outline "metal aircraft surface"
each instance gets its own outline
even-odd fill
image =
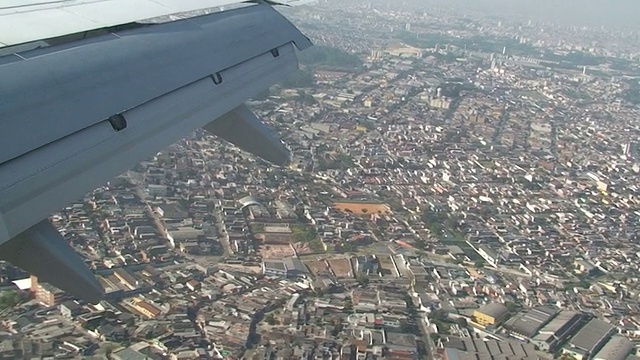
[[[58,231],[47,219],[49,215],[197,129],[202,128],[275,164],[284,165],[290,160],[288,150],[243,103],[285,77],[298,67],[296,52],[311,46],[310,41],[293,25],[272,7],[283,1],[200,0],[7,0],[0,3],[0,257],[79,298],[96,303],[104,297],[104,289]]]

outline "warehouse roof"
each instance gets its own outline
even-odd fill
[[[504,328],[510,331],[524,336],[530,338],[532,337],[559,312],[553,307],[544,306],[546,307],[538,307],[522,311],[510,319],[505,323]]]
[[[614,328],[614,326],[602,320],[596,318],[588,322],[570,341],[568,345],[580,349],[591,352],[606,340],[611,334]]]
[[[594,358],[594,360],[625,360],[634,347],[631,341],[625,337],[621,336],[615,336],[610,339],[602,349],[598,352]]]
[[[488,316],[490,316],[497,319],[505,316],[508,314],[508,310],[506,306],[500,303],[490,303],[485,305],[479,309],[477,311]]]

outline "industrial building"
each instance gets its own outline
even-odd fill
[[[613,336],[595,356],[593,360],[625,360],[634,347],[632,343],[628,338],[621,336]]]
[[[509,331],[510,335],[521,340],[527,340],[535,336],[542,327],[551,321],[558,312],[558,310],[549,306],[543,306],[522,311],[505,322],[503,328]]]
[[[475,322],[483,326],[494,326],[500,323],[505,320],[508,315],[508,310],[504,304],[498,303],[489,303],[478,309],[473,312],[473,316],[475,320]]]
[[[555,352],[568,339],[580,329],[585,323],[587,321],[584,315],[576,311],[562,310],[551,321],[540,329],[537,334],[531,340],[533,344],[539,347],[542,351]]]
[[[563,348],[563,353],[566,353],[572,356],[578,360],[589,359],[591,355],[602,349],[604,345],[616,331],[616,328],[612,325],[600,319],[595,318],[591,320],[583,327],[578,332]]]
[[[262,266],[262,273],[266,276],[270,276],[292,278],[304,277],[308,276],[308,271],[304,264],[297,258],[286,258],[284,259],[271,259],[263,261]]]
[[[538,360],[540,357],[533,345],[529,344],[512,341],[501,341],[466,338],[450,337],[445,344],[445,348],[443,356],[444,360],[490,359]]]

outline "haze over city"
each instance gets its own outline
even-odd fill
[[[0,358],[170,359],[519,360],[640,360],[640,220],[640,1],[598,0],[320,0],[308,6],[275,8],[315,44],[296,53],[300,68],[293,70],[294,46],[268,47],[255,57],[244,44],[252,41],[255,48],[272,39],[249,10],[278,25],[274,37],[294,30],[265,4],[217,9],[181,28],[161,27],[163,36],[183,34],[186,41],[213,19],[229,26],[234,13],[248,17],[251,35],[220,39],[226,47],[210,55],[235,58],[239,64],[205,73],[186,94],[170,87],[170,98],[184,101],[148,111],[151,121],[140,127],[140,108],[126,110],[99,123],[102,143],[155,123],[187,124],[190,115],[221,99],[238,102],[238,107],[205,120],[208,124],[152,156],[52,214],[46,222],[63,237],[105,290],[104,299],[92,303],[61,289],[7,261],[0,263]],[[154,38],[154,25],[129,24],[100,33],[58,38],[30,52],[8,47],[0,58],[0,77],[8,64],[37,60],[46,49],[98,49],[102,41],[120,43],[141,31],[143,44]],[[143,73],[151,92],[180,77],[181,72],[146,73],[145,65],[203,64],[168,50],[136,56],[142,67],[108,99],[137,86]],[[289,164],[273,164],[259,150],[282,144],[261,127],[260,120],[274,130],[292,156]],[[142,143],[162,132],[153,130],[134,139]],[[175,110],[185,117],[173,122],[162,116]],[[0,186],[8,176],[0,162]],[[289,65],[288,77],[272,79]]]
[[[551,21],[566,25],[581,25],[619,27],[627,27],[638,30],[640,26],[640,21],[637,16],[640,11],[640,3],[632,0],[526,0],[453,0],[449,1],[427,0],[412,0],[407,1],[398,1],[399,6],[409,5],[416,9],[423,9],[427,11],[433,8],[448,8],[453,9],[463,15],[470,15],[475,12],[483,13],[489,16],[505,18],[516,18],[520,20]],[[395,6],[386,1],[375,0],[374,4]]]

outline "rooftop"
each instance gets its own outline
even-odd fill
[[[477,311],[483,314],[496,318],[500,318],[507,315],[508,311],[507,307],[503,304],[499,303],[489,303],[478,309]]]
[[[596,318],[590,321],[569,341],[568,346],[574,347],[580,349],[591,352],[599,346],[614,330],[614,326],[602,320]]]
[[[512,332],[531,338],[546,324],[557,314],[557,309],[550,307],[539,307],[523,311],[510,319],[505,323],[504,328]]]

